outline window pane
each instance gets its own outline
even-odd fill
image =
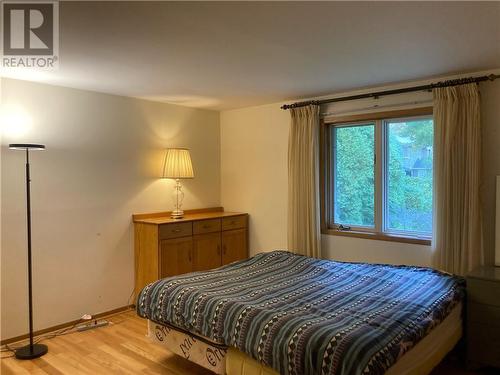
[[[433,120],[429,118],[403,121],[387,121],[387,128],[388,138],[387,177],[386,222],[386,229],[390,231],[400,231],[419,232],[426,234],[432,234],[432,176],[433,154]]]
[[[333,127],[334,167],[334,220],[336,224],[372,227],[374,226],[374,137],[375,124],[357,126]]]

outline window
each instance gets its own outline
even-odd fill
[[[386,215],[385,230],[389,232],[427,236],[432,235],[432,157],[433,135],[433,122],[431,118],[421,118],[419,119],[406,119],[384,121],[387,148],[386,155],[385,178],[386,190],[384,210]]]
[[[334,234],[359,235],[372,238],[404,240],[415,239],[420,243],[427,243],[432,235],[432,198],[433,128],[432,109],[427,108],[401,112],[392,112],[363,116],[325,120],[325,173],[324,216],[326,229]]]
[[[335,223],[352,226],[374,228],[375,223],[374,204],[375,175],[374,170],[375,142],[375,124],[367,124],[339,126],[332,127],[333,134],[334,170],[334,196],[334,217]]]

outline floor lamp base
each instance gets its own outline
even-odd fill
[[[37,358],[42,356],[48,352],[48,348],[46,345],[42,344],[33,344],[33,346],[27,345],[16,350],[15,353],[15,357],[18,359],[26,360],[27,359],[32,359]]]

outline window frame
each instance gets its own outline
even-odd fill
[[[411,233],[407,232],[389,231],[387,225],[386,211],[384,207],[387,197],[387,152],[388,148],[387,141],[388,122],[392,121],[414,119],[433,116],[433,107],[412,108],[412,109],[367,113],[348,116],[329,116],[322,119],[320,129],[320,164],[321,230],[322,234],[339,235],[353,237],[427,245],[431,245],[431,237],[420,232]],[[374,145],[374,175],[375,179],[374,194],[374,227],[351,226],[351,230],[340,230],[334,222],[334,198],[333,194],[334,184],[334,175],[332,167],[334,162],[334,154],[332,145],[334,144],[333,127],[340,127],[366,125],[375,124],[374,134],[375,138]]]
[[[377,121],[358,121],[357,122],[341,123],[336,124],[330,127],[329,132],[330,144],[335,144],[334,129],[355,127],[362,126],[373,126],[374,146],[374,166],[373,170],[374,182],[374,225],[373,227],[358,225],[354,225],[350,224],[351,230],[359,232],[371,232],[378,231],[376,214],[377,178],[376,172],[377,172],[376,160],[377,148]],[[329,177],[331,189],[329,192],[330,196],[330,201],[331,203],[328,208],[330,211],[329,216],[332,226],[334,225],[335,211],[334,197],[335,183],[335,174],[331,168],[329,171]],[[336,153],[332,151],[334,147],[329,147],[330,155],[330,166],[335,165],[336,161],[335,159]]]

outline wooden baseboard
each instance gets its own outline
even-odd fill
[[[77,324],[83,321],[81,319],[77,319],[69,322],[64,323],[54,326],[39,330],[34,332],[34,336],[39,336],[48,333],[60,330]],[[94,318],[101,318],[117,314],[132,309],[136,306],[132,304],[115,309],[93,315],[91,316]],[[6,339],[0,340],[0,346],[13,343],[24,340],[30,337],[28,333],[22,335]]]

